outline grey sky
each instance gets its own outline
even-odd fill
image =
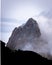
[[[2,39],[3,41],[7,42],[9,37],[10,37],[11,34],[13,29],[16,27],[17,27],[25,22],[28,18],[32,17],[38,21],[44,21],[41,23],[43,24],[45,20],[43,19],[47,18],[45,19],[50,20],[50,17],[52,20],[52,0],[1,0],[1,10],[2,24],[2,30],[0,32],[1,33],[2,31]],[[7,34],[7,38],[6,36]],[[38,19],[37,20],[37,18],[38,18]],[[39,23],[40,22],[38,22],[38,23]],[[51,26],[52,28],[52,25]],[[5,37],[6,37],[6,38],[5,39]],[[0,28],[1,29],[1,27]],[[0,34],[0,35],[1,35],[1,34]]]
[[[27,16],[27,19],[29,15],[28,15],[28,13],[31,14],[31,16],[35,16],[36,14],[35,13],[37,13],[37,15],[40,14],[42,11],[46,11],[46,12],[52,9],[52,0],[2,0],[2,18],[15,18],[18,19],[18,16],[20,17],[19,19],[22,17],[22,15],[21,15],[23,12],[24,14],[23,14],[24,16],[23,16],[23,19],[25,18],[25,15]],[[25,10],[22,10],[22,9],[25,9]],[[33,9],[34,11],[32,11]],[[31,14],[33,12],[33,14]],[[25,14],[25,13],[27,13]],[[32,9],[32,10],[31,9]],[[30,10],[31,10],[31,11]],[[29,11],[29,12],[28,12]],[[29,12],[30,12],[30,13]],[[26,14],[27,14],[27,15]],[[20,16],[19,16],[20,15]]]

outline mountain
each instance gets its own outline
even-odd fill
[[[8,42],[7,45],[9,47],[12,49],[16,49],[17,48],[19,49],[23,46],[21,45],[26,45],[24,44],[32,42],[32,40],[36,39],[35,38],[39,38],[41,34],[40,31],[39,27],[37,23],[34,19],[30,18],[26,23],[24,26],[21,26],[17,28],[17,26],[13,31],[11,37],[10,37]],[[34,38],[34,39],[33,39],[33,38]]]
[[[47,59],[51,59],[48,57],[50,56],[49,49],[47,45],[48,44],[41,36],[41,32],[39,28],[39,26],[37,22],[37,21],[32,18],[29,18],[25,24],[21,26],[17,27],[19,28],[16,27],[13,31],[11,35],[7,44],[7,48],[8,47],[13,50],[18,50],[18,49],[26,51],[26,50],[35,52],[43,56],[44,57],[49,58]],[[51,56],[51,58],[52,58],[52,57]]]
[[[52,61],[45,58],[41,56],[35,52],[31,51],[27,51],[17,50],[19,51],[15,50],[12,50],[7,47],[5,47],[5,43],[3,42],[1,42],[1,64],[4,65],[14,65],[27,64],[41,64],[39,65],[44,64],[51,64],[52,62]]]

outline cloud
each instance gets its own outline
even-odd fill
[[[41,14],[37,20],[37,22],[38,22],[41,33],[44,40],[48,42],[47,48],[48,47],[49,47],[49,51],[52,55],[52,18],[48,18],[48,17],[42,15]]]
[[[42,15],[47,18],[51,19],[52,17],[52,9],[47,9],[49,10],[42,11],[39,16]]]
[[[17,19],[9,18],[5,18],[1,17],[1,22],[17,22]]]

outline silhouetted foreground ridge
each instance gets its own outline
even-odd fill
[[[34,52],[30,51],[24,51],[20,50],[16,51],[15,49],[15,51],[8,49],[10,48],[5,47],[5,43],[1,41],[1,64],[4,65],[16,65],[25,64],[23,65],[28,64],[26,65],[31,64],[31,65],[34,64],[48,64],[52,63],[52,61],[48,60],[45,58]]]

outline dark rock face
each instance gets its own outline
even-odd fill
[[[32,43],[32,38],[34,40],[35,38],[39,38],[41,34],[40,31],[39,27],[37,23],[34,19],[30,18],[26,23],[24,26],[21,26],[17,28],[17,26],[13,31],[11,37],[10,37],[8,42],[7,45],[9,48],[13,49],[17,49],[17,48],[19,49],[23,46],[21,45],[25,45],[25,43],[30,43],[30,40]],[[36,41],[34,41],[34,42],[35,42]]]
[[[1,43],[1,64],[4,65],[14,65],[27,64],[31,64],[31,65],[35,64],[33,65],[38,64],[42,64],[40,65],[45,64],[50,64],[51,65],[52,61],[51,60],[47,60],[47,59],[34,52],[30,51],[26,51],[18,50],[19,51],[13,50],[13,51],[6,47],[5,46],[4,44],[6,43],[2,42]]]
[[[37,23],[34,19],[30,18],[27,22],[24,27],[25,31],[29,34],[26,35],[31,35],[35,37],[39,37],[41,35],[39,27]]]

